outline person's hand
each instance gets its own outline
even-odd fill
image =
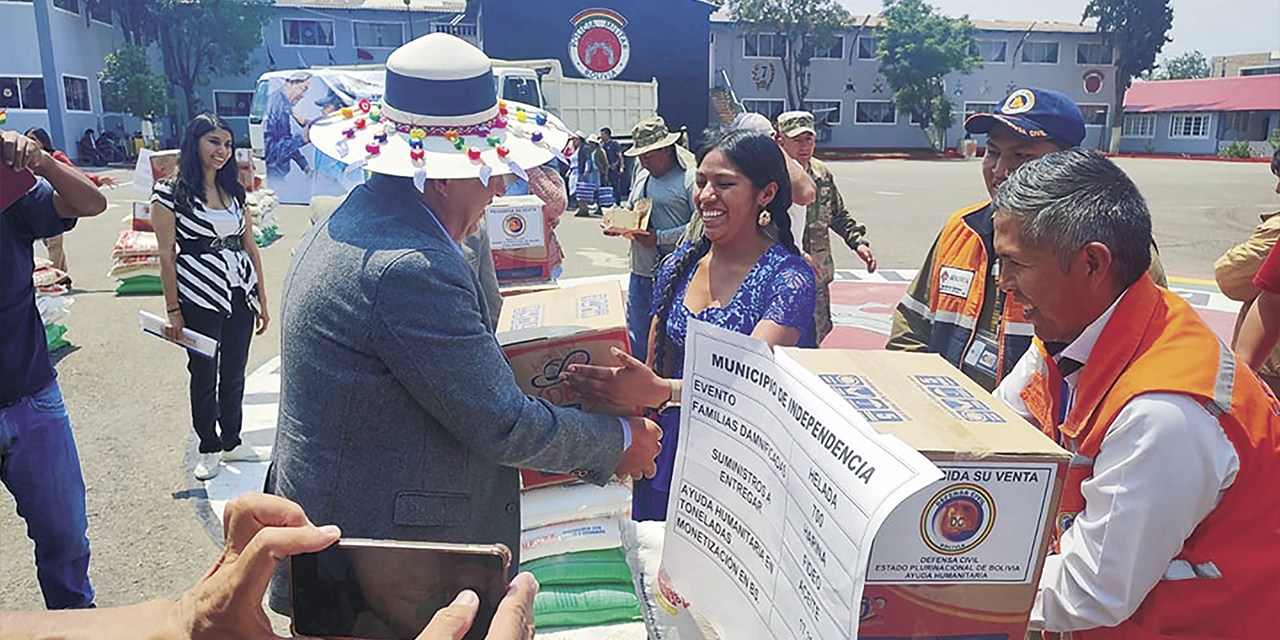
[[[657,246],[657,237],[656,233],[644,230],[628,230],[621,234],[629,239],[633,240],[646,247],[651,248]]]
[[[877,266],[877,261],[869,244],[860,244],[855,251],[865,264],[869,273],[874,273]]]
[[[620,366],[610,366],[575,364],[569,365],[562,375],[573,389],[590,401],[603,403],[616,407],[657,407],[667,401],[671,393],[670,381],[660,377],[642,362],[614,346],[610,351]]]
[[[661,450],[662,429],[654,421],[640,417],[626,418],[632,434],[631,446],[624,451],[614,472],[618,477],[651,478],[656,474],[656,457]]]
[[[185,325],[183,316],[180,310],[176,310],[167,312],[167,321],[163,328],[163,333],[166,338],[173,341],[180,340]]]
[[[245,494],[227,504],[224,516],[225,548],[221,558],[197,584],[182,595],[176,606],[179,626],[193,640],[220,640],[277,638],[262,607],[263,597],[277,561],[292,555],[319,551],[339,540],[340,532],[336,526],[317,527],[309,521],[300,506],[283,498],[262,494]]]
[[[38,174],[49,156],[35,140],[14,131],[0,131],[0,158],[6,164],[16,170],[20,171],[26,168]]]
[[[260,304],[260,310],[256,317],[256,328],[255,335],[263,335],[266,331],[270,322],[270,317],[264,300]]]
[[[531,640],[535,631],[533,617],[534,597],[540,588],[533,575],[526,572],[518,575],[509,585],[505,596],[499,604],[485,640]],[[476,616],[479,605],[479,598],[472,590],[463,590],[450,605],[436,612],[428,625],[416,640],[461,640],[468,631]]]
[[[819,265],[808,252],[802,250],[801,255],[811,268],[814,274],[816,280],[821,281],[822,274]]]
[[[118,186],[118,182],[112,177],[103,175],[99,175],[98,180],[101,187],[106,187],[113,188]]]

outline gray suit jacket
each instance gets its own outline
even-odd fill
[[[377,176],[356,189],[330,217],[318,223],[300,246],[287,274],[281,312],[282,384],[272,483],[275,492],[301,504],[313,522],[339,524],[345,536],[455,542],[503,542],[518,554],[520,523],[518,467],[575,473],[598,485],[607,482],[621,455],[623,435],[617,418],[556,407],[522,393],[490,328],[490,314],[474,270],[420,201],[409,180]]]

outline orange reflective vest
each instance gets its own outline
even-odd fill
[[[1045,432],[1074,454],[1065,481],[1053,538],[1053,552],[1063,532],[1086,506],[1079,486],[1092,475],[1092,463],[1115,416],[1137,395],[1156,392],[1184,394],[1200,401],[1217,420],[1238,454],[1241,469],[1215,509],[1196,527],[1166,572],[1130,618],[1119,625],[1062,635],[1094,639],[1227,638],[1280,638],[1280,405],[1248,368],[1237,365],[1234,356],[1179,296],[1158,287],[1145,274],[1117,305],[1080,374],[1075,402],[1059,427],[1058,423],[1061,376],[1039,338],[1034,341],[1044,364],[1019,395]],[[1177,496],[1170,496],[1169,508],[1177,508]]]
[[[998,384],[1030,347],[1035,328],[1024,318],[1021,305],[998,291],[993,313],[1000,315],[996,332],[990,341],[979,340],[979,331],[985,323],[981,315],[989,276],[994,232],[991,203],[987,201],[954,213],[939,234],[930,283],[929,318],[934,324],[929,342],[929,350],[940,354],[955,366],[963,370],[974,368],[987,372]]]

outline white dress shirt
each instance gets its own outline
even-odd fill
[[[1133,397],[1108,427],[1093,466],[1093,475],[1080,485],[1086,506],[1060,540],[1060,553],[1047,557],[1031,615],[1031,629],[1064,632],[1116,625],[1129,618],[1164,575],[1194,529],[1209,514],[1232,483],[1239,469],[1239,457],[1216,419],[1191,396],[1169,393],[1149,393]],[[1026,419],[1035,421],[1019,395],[1043,361],[1038,348],[1030,348],[993,394]],[[1115,310],[1115,303],[1054,359],[1069,358],[1085,364],[1097,340]],[[1073,404],[1080,370],[1066,377],[1069,407]]]

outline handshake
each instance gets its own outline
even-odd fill
[[[654,421],[641,417],[632,417],[626,419],[631,430],[631,445],[623,453],[615,470],[615,475],[624,478],[652,478],[656,472],[656,464],[655,459],[661,449],[662,430]]]

